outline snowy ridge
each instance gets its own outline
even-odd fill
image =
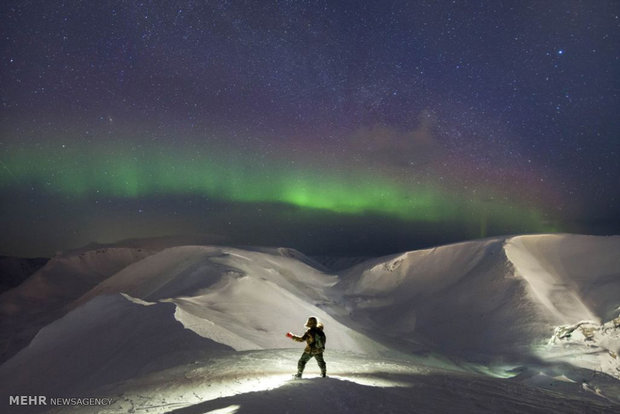
[[[532,287],[532,291],[554,316],[564,323],[574,323],[580,320],[608,321],[617,316],[620,294],[620,237],[599,237],[575,235],[542,235],[538,236],[519,236],[507,240],[505,248],[507,256],[514,266],[517,274],[527,280]]]
[[[585,320],[598,324],[617,316],[620,297],[620,237],[599,237],[556,235],[524,236],[463,243],[371,260],[348,270],[344,275],[341,286],[353,317],[373,326],[381,326],[406,347],[408,342],[424,342],[447,353],[481,361],[514,356],[533,355],[548,357],[549,353],[544,347],[556,327]],[[616,359],[602,364],[581,362],[576,365],[619,376],[620,361]]]
[[[230,348],[200,337],[185,329],[174,318],[174,305],[161,303],[151,305],[141,304],[120,295],[103,295],[95,298],[76,311],[71,312],[41,330],[27,347],[2,366],[0,377],[3,391],[9,394],[63,395],[69,390],[75,396],[99,385],[128,379],[132,377],[168,367],[170,360],[173,366],[184,360],[189,361],[206,352],[222,351]],[[36,366],[38,374],[33,379],[30,368]]]
[[[336,276],[323,273],[298,260],[300,256],[291,254],[291,249],[278,249],[259,251],[246,251],[230,248],[199,246],[185,246],[166,249],[128,267],[101,283],[75,302],[74,306],[85,303],[102,294],[123,293],[148,301],[165,301],[177,304],[176,317],[183,325],[204,337],[213,339],[238,350],[277,348],[288,347],[290,343],[282,339],[283,333],[297,326],[311,314],[316,315],[333,329],[334,334],[330,336],[330,347],[336,349],[373,352],[381,347],[357,334],[331,317],[317,306],[331,303],[325,291],[337,282]],[[289,315],[286,320],[281,315]]]
[[[153,253],[153,251],[141,248],[114,248],[110,247],[93,250],[81,250],[56,256],[47,262],[45,266],[36,272],[20,285],[0,295],[0,348],[2,352],[0,362],[5,360],[27,344],[42,327],[65,314],[67,305],[101,282],[130,264],[139,261]]]
[[[136,262],[153,253],[152,251],[139,248],[106,248],[65,254],[54,257],[41,269],[35,273],[22,284],[0,296],[0,312],[4,315],[27,312],[34,303],[41,302],[44,307],[48,307],[52,303],[64,303],[68,299],[74,299],[84,292],[132,263]]]
[[[382,327],[384,332],[398,339],[413,341],[422,339],[432,347],[447,353],[484,359],[499,354],[521,353],[529,346],[534,338],[547,336],[546,316],[540,313],[536,304],[526,299],[526,287],[523,281],[512,274],[512,268],[503,251],[504,239],[490,239],[485,241],[464,243],[408,253],[375,260],[361,264],[351,269],[344,275],[341,287],[348,302],[353,317],[369,325]]]
[[[546,360],[563,361],[581,367],[603,372],[620,379],[620,360],[617,355],[620,350],[620,323],[618,308],[620,297],[620,238],[599,238],[584,236],[547,235],[538,237],[528,236],[517,237],[507,241],[505,248],[507,255],[515,267],[515,272],[530,285],[529,291],[555,321],[554,331],[547,346],[536,347],[536,354]]]
[[[546,412],[584,412],[584,407],[617,408],[620,401],[619,337],[620,277],[620,238],[555,235],[540,235],[474,241],[368,260],[334,275],[296,250],[277,248],[244,249],[213,246],[177,246],[155,251],[112,248],[64,255],[47,265],[33,280],[20,286],[20,295],[0,297],[0,307],[12,309],[14,318],[28,325],[28,301],[50,286],[57,317],[39,331],[36,318],[30,330],[39,333],[20,352],[0,366],[0,399],[16,393],[40,395],[111,395],[116,401],[110,412],[124,412],[141,409],[151,412],[203,412],[221,408],[220,403],[245,407],[245,412],[262,412],[261,398],[303,398],[304,383],[286,386],[302,347],[283,336],[286,331],[301,333],[307,315],[315,315],[327,326],[329,387],[352,394],[353,401],[344,405],[331,393],[329,404],[340,412],[408,411],[414,402],[422,412],[450,411],[473,412],[520,412],[545,408]],[[461,390],[464,400],[448,395],[452,389]],[[312,378],[318,368],[310,363],[306,372]],[[410,387],[428,390],[422,397]],[[510,380],[497,380],[494,376],[515,377]]]
[[[146,259],[124,269],[95,287],[75,303],[80,304],[102,293],[117,292],[126,292],[133,296],[149,300],[157,300],[181,296],[193,296],[215,284],[223,277],[259,272],[262,278],[282,284],[296,293],[305,296],[309,294],[325,299],[321,292],[324,287],[336,283],[335,279],[293,258],[289,258],[287,253],[283,257],[278,249],[273,254],[229,248],[206,246],[182,246],[166,249]]]

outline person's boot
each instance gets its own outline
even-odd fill
[[[326,371],[322,370],[324,371],[321,371],[321,377],[325,378],[326,376]]]

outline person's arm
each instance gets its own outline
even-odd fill
[[[303,342],[306,341],[307,335],[307,333],[306,333],[302,336],[301,337],[293,334],[290,332],[289,332],[285,335],[295,341],[299,342]]]

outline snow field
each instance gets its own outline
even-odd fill
[[[149,251],[133,247],[66,254],[51,262],[19,287],[0,297],[0,309],[10,309],[21,322],[14,329],[39,330],[25,319],[30,298],[38,297],[44,307],[47,293],[53,292],[50,307],[66,310],[64,316],[47,322],[28,345],[0,366],[0,389],[5,402],[9,395],[110,396],[116,402],[110,407],[97,407],[97,412],[279,412],[298,411],[295,407],[326,412],[410,412],[413,406],[416,412],[614,412],[620,401],[619,325],[616,321],[620,305],[620,238],[561,235],[544,235],[486,239],[373,259],[333,275],[295,250],[262,248],[249,250],[210,246],[180,246]],[[284,337],[288,330],[301,334],[307,316],[315,315],[326,325],[328,379],[318,378],[314,360],[307,363],[308,380],[290,381],[303,346]],[[89,412],[86,407],[56,407],[49,412]],[[44,412],[43,407],[19,407],[19,412]]]

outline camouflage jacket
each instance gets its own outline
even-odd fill
[[[325,336],[323,332],[322,326],[309,328],[302,336],[293,335],[292,339],[298,342],[306,342],[306,346],[304,350],[305,353],[309,353],[314,355],[323,353],[324,350]],[[321,335],[323,339],[323,347],[317,347],[315,343],[315,334]]]

